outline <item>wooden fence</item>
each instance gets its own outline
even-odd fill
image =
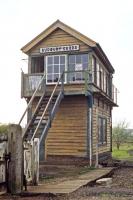
[[[0,135],[0,187],[1,185],[0,190],[4,188],[5,189],[9,192],[13,194],[16,194],[22,192],[23,188],[23,184],[24,176],[24,174],[28,182],[30,182],[34,185],[38,185],[39,171],[39,139],[35,138],[32,143],[23,143],[22,134],[22,130],[21,126],[13,124],[12,123],[9,127],[9,131],[7,136],[5,135]]]
[[[7,166],[7,161],[6,156],[8,152],[7,145],[7,136],[3,135],[0,135],[0,185],[5,184],[6,184],[6,172],[7,168],[6,170]]]

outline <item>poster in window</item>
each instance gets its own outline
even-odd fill
[[[76,64],[75,67],[75,71],[81,71],[82,69],[82,64]]]

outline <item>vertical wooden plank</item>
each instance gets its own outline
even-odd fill
[[[96,108],[96,145],[95,143],[96,147],[96,156],[95,167],[98,167],[99,160],[99,156],[98,153],[99,155],[98,142],[98,122],[99,124],[98,119],[98,108]]]
[[[31,66],[32,68],[31,63],[31,56],[29,54],[28,59],[28,74],[32,73],[31,72]]]
[[[89,95],[88,94],[88,72],[84,71],[83,72],[83,76],[85,80],[85,96]]]
[[[23,154],[22,137],[22,130],[20,126],[15,124],[11,124],[9,127],[8,140],[8,149],[11,154],[11,161],[9,163],[9,182],[8,184],[9,190],[12,194],[16,194],[21,192],[22,191],[23,181],[23,161]]]
[[[24,96],[24,74],[22,70],[21,75],[21,98],[25,97]]]
[[[33,185],[38,185],[39,181],[39,139],[37,138],[35,138],[33,142],[32,151],[32,181]]]
[[[47,160],[47,137],[45,140],[44,150],[45,152],[44,151],[45,157],[44,159]]]

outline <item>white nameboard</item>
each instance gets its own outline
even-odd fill
[[[59,52],[74,51],[80,50],[79,49],[79,45],[68,45],[66,46],[58,46],[52,47],[40,48],[40,53],[44,53]]]

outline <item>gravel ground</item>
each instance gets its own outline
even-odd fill
[[[133,190],[133,168],[123,168],[115,170],[113,177],[112,175],[113,180],[112,187],[115,188],[128,188]]]
[[[1,195],[0,200],[133,200],[133,168],[121,168],[115,170],[113,175],[112,178],[113,178],[112,185],[109,187],[102,186],[98,186],[95,184],[92,186],[87,186],[79,189],[75,192],[71,194],[67,195],[62,195],[54,197],[53,195],[45,195],[29,197],[6,196],[2,196]]]

